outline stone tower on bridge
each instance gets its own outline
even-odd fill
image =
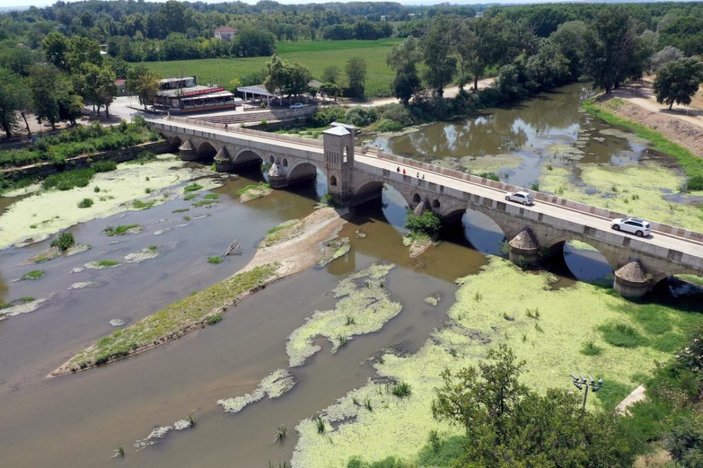
[[[328,191],[335,202],[341,205],[345,205],[353,196],[353,186],[352,177],[354,162],[354,127],[338,124],[323,132],[323,143],[324,151],[325,171],[327,175]]]

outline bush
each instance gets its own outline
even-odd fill
[[[359,127],[364,127],[370,125],[378,119],[378,115],[375,109],[367,107],[356,106],[348,111],[345,116],[346,122]]]
[[[211,264],[219,264],[223,262],[223,261],[222,257],[218,256],[211,256],[206,260]]]
[[[330,125],[333,121],[341,122],[345,122],[346,113],[345,109],[341,107],[336,106],[317,110],[308,120],[310,125],[316,127],[322,127]]]
[[[218,323],[222,320],[223,317],[221,313],[219,313],[212,315],[208,316],[206,320],[208,325],[214,325]]]
[[[72,233],[68,232],[62,232],[50,243],[51,247],[56,247],[62,252],[67,250],[71,247],[75,245],[75,239]]]
[[[600,330],[602,331],[604,340],[613,346],[627,348],[633,348],[645,344],[646,340],[643,336],[632,327],[623,323],[617,323],[600,326]]]
[[[91,167],[94,171],[98,173],[103,172],[108,172],[116,170],[117,166],[117,162],[110,160],[102,160],[104,161],[99,161],[91,165]]]
[[[399,123],[404,126],[409,126],[415,124],[416,120],[408,108],[398,103],[394,103],[383,106],[379,109],[379,115],[381,119],[388,119]]]
[[[405,127],[403,124],[397,121],[385,118],[381,118],[376,124],[375,129],[380,132],[396,132],[401,130]]]
[[[411,212],[409,212],[406,220],[405,227],[413,233],[420,233],[432,236],[436,235],[439,231],[441,227],[441,222],[438,216],[430,211],[426,211],[418,216]]]
[[[63,191],[70,190],[75,187],[84,187],[88,185],[95,172],[92,168],[85,168],[66,171],[51,175],[42,182],[42,186],[45,190],[56,189]]]
[[[92,206],[94,202],[93,201],[91,198],[84,198],[77,204],[78,208],[88,208]]]
[[[397,397],[402,399],[411,395],[411,388],[409,384],[404,382],[400,382],[393,385],[391,389],[391,393]]]
[[[686,190],[691,191],[698,191],[703,190],[703,175],[696,175],[692,177],[690,177],[687,181],[686,186]]]

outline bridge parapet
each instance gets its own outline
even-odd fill
[[[531,190],[526,188],[488,179],[452,169],[442,167],[381,151],[371,147],[366,147],[365,152],[390,161],[395,161],[401,164],[414,167],[423,171],[437,173],[457,179],[494,188],[500,190],[510,192],[523,190],[531,193],[536,200],[564,207],[573,210],[601,217],[607,219],[626,218],[632,215],[589,205],[542,192]],[[653,221],[649,221],[655,231],[674,236],[699,242],[703,242],[703,234],[683,228]]]

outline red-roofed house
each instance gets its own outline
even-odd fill
[[[214,30],[214,37],[221,40],[225,40],[229,41],[234,39],[238,31],[237,29],[225,26],[219,27]]]

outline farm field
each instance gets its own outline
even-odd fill
[[[401,39],[382,39],[373,41],[353,40],[282,42],[277,44],[278,55],[286,60],[299,62],[310,70],[314,78],[319,79],[327,66],[336,65],[340,71],[340,77],[343,81],[345,77],[344,67],[347,61],[354,56],[359,56],[365,59],[367,66],[366,95],[369,97],[390,96],[390,84],[394,75],[386,63],[386,57],[392,47],[399,43]],[[199,83],[216,83],[226,86],[234,79],[264,70],[269,57],[248,57],[244,58],[206,59],[154,62],[144,62],[146,66],[163,77],[172,77],[188,75],[196,75]]]

